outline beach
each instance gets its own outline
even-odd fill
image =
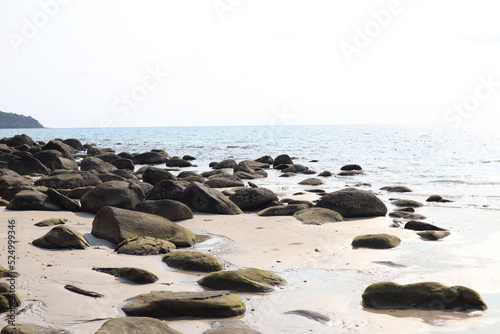
[[[456,201],[446,203],[425,202],[431,191],[397,193],[382,190],[376,185],[359,184],[357,188],[372,192],[388,207],[388,214],[398,208],[392,204],[396,198],[413,200],[425,204],[415,211],[427,217],[426,221],[448,230],[450,235],[439,241],[422,240],[414,231],[399,226],[391,227],[393,220],[390,216],[345,218],[343,222],[333,222],[320,225],[307,225],[292,216],[258,216],[256,210],[245,210],[244,214],[232,215],[195,212],[193,217],[175,223],[196,233],[198,242],[190,249],[213,255],[221,262],[225,270],[252,268],[267,270],[284,278],[288,283],[268,293],[251,293],[237,292],[245,304],[246,312],[237,318],[260,333],[377,333],[406,331],[409,327],[413,333],[494,333],[500,324],[500,295],[498,231],[498,209],[493,205],[463,204],[468,198],[448,196]],[[89,212],[9,210],[2,207],[0,213],[2,224],[0,229],[1,253],[8,254],[8,220],[15,223],[16,238],[15,291],[22,303],[16,314],[16,323],[28,323],[50,328],[65,329],[72,333],[95,333],[108,319],[124,317],[123,307],[126,299],[152,291],[205,291],[197,282],[205,273],[175,269],[162,262],[162,255],[134,256],[114,253],[115,243],[94,236],[91,232],[95,215]],[[370,284],[389,281],[404,284],[434,281],[448,286],[461,285],[477,291],[488,306],[488,310],[469,312],[410,310],[375,310],[362,303],[362,293]],[[373,172],[369,170],[363,175],[324,177],[324,184],[316,187],[298,185],[310,175],[282,178],[280,170],[267,169],[268,177],[250,180],[256,187],[270,189],[278,198],[312,202],[322,197],[306,190],[313,188],[334,192],[368,179]],[[47,218],[67,218],[65,225],[79,231],[91,246],[83,250],[52,250],[35,247],[32,242],[52,229],[33,225]],[[150,271],[159,277],[155,283],[141,285],[91,270],[95,267],[135,267]],[[382,233],[396,236],[402,241],[397,247],[390,249],[353,248],[351,243],[357,235]],[[212,322],[222,319],[174,318],[165,320],[170,327],[183,333],[201,333],[210,329]],[[69,284],[102,294],[103,298],[94,298],[74,293],[63,288]],[[183,171],[204,172],[212,170],[205,164],[172,171],[177,176]],[[4,314],[1,319],[5,326],[8,320]],[[7,268],[6,257],[0,264]],[[231,187],[216,189],[226,192]]]

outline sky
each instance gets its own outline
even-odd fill
[[[32,116],[48,127],[91,127],[329,124],[431,124],[455,128],[480,123],[500,126],[500,26],[496,0],[441,0],[370,0],[344,1],[328,0],[105,0],[1,0],[0,9],[0,110]]]

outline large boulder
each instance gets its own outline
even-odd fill
[[[13,137],[5,137],[1,139],[0,140],[0,144],[4,144],[10,147],[14,147],[23,145],[34,146],[36,145],[32,138],[24,134],[20,135],[16,135]]]
[[[0,197],[6,189],[11,188],[28,187],[33,185],[32,181],[24,177],[13,171],[6,169],[0,169]]]
[[[174,244],[168,241],[151,237],[144,236],[135,238],[127,239],[122,242],[115,247],[115,252],[120,254],[137,255],[153,255],[166,254],[177,247]]]
[[[199,317],[203,318],[224,317],[233,317],[241,315],[245,313],[245,305],[239,296],[228,291],[179,292],[165,291],[155,291],[148,293],[139,295],[125,300],[126,305],[121,308],[128,316],[143,316],[159,318],[186,317]]]
[[[189,185],[181,196],[180,201],[184,203],[193,210],[201,212],[223,214],[229,215],[242,214],[242,212],[238,206],[217,190],[208,187],[202,184],[194,182]]]
[[[165,218],[155,215],[107,206],[99,210],[93,221],[91,234],[96,237],[111,241],[118,245],[126,239],[135,238],[142,236],[148,236],[169,241],[179,247],[191,247],[195,242],[196,238],[194,234],[189,230],[172,222]]]
[[[450,287],[434,282],[425,282],[405,285],[401,285],[391,282],[381,282],[372,284],[366,288],[362,296],[363,301],[366,306],[377,309],[416,309],[468,311],[473,310],[486,310],[487,306],[477,292],[469,288],[461,286],[454,286]]]
[[[292,160],[287,154],[282,154],[275,158],[273,162],[273,167],[276,167],[280,165],[293,165],[293,161]]]
[[[135,170],[135,165],[131,159],[127,159],[121,158],[110,163],[118,169],[121,169],[133,171]]]
[[[164,180],[156,183],[146,199],[151,200],[157,200],[166,199],[175,200],[179,200],[186,189],[189,185],[189,183],[184,181]]]
[[[177,251],[169,253],[163,257],[162,261],[166,263],[168,266],[185,270],[199,271],[204,272],[212,272],[219,271],[223,269],[222,265],[216,257],[212,255],[200,252],[192,251]]]
[[[29,175],[37,173],[47,175],[49,172],[47,168],[37,159],[33,157],[29,156],[22,156],[22,157],[10,160],[7,165],[9,169],[14,171],[21,175]]]
[[[175,176],[165,169],[154,167],[150,167],[145,170],[145,171],[142,177],[143,181],[149,183],[153,185],[157,184],[159,182],[166,180],[171,180],[176,181],[177,179]]]
[[[337,212],[329,209],[317,207],[307,208],[298,212],[294,214],[294,217],[300,221],[305,224],[317,225],[321,225],[325,223],[338,222],[343,221],[343,217]]]
[[[199,284],[216,290],[228,290],[242,292],[250,292],[254,293],[265,292],[271,292],[275,290],[275,288],[285,285],[287,283],[285,279],[269,271],[253,268],[244,269],[227,271],[220,271],[208,274],[198,281]]]
[[[175,157],[166,161],[166,166],[169,167],[191,167],[192,165],[189,161],[179,158]]]
[[[234,203],[242,210],[259,210],[268,206],[272,203],[279,200],[278,199],[277,195],[272,191],[265,188],[244,188],[240,189],[237,189],[234,194],[228,198]]]
[[[231,159],[227,159],[215,164],[212,168],[215,169],[221,169],[228,168],[232,169],[236,168],[237,164],[235,160]]]
[[[158,333],[165,334],[182,334],[182,333],[171,328],[166,322],[156,319],[148,317],[126,317],[122,318],[116,318],[108,320],[94,334],[128,334],[147,333],[154,334]]]
[[[49,188],[47,192],[47,195],[56,203],[64,209],[69,211],[76,212],[80,211],[81,209],[80,203],[74,200],[73,200],[57,191],[57,190],[50,188]]]
[[[166,163],[166,162],[169,157],[167,153],[163,151],[150,151],[152,152],[147,152],[139,154],[135,156],[133,156],[131,160],[136,164],[147,165],[155,165],[162,164]]]
[[[63,140],[63,143],[71,147],[76,151],[83,151],[85,150],[80,140],[73,138],[68,138],[70,139]]]
[[[85,171],[62,170],[61,170],[55,170],[49,175],[52,176],[64,174],[74,175],[77,174],[81,176],[83,180],[83,185],[84,187],[89,186],[95,186],[101,184],[102,182],[96,174],[91,172]]]
[[[387,208],[383,202],[374,194],[372,192],[350,188],[345,189],[330,193],[324,196],[317,202],[316,207],[323,207],[337,212],[345,218],[356,217],[385,216],[387,212]]]
[[[66,170],[78,170],[78,166],[74,160],[70,159],[64,157],[62,153],[56,150],[43,150],[35,154],[34,153],[34,158],[38,159],[46,168],[52,171],[55,170],[65,169]]]
[[[43,177],[34,182],[36,186],[43,186],[51,188],[60,189],[71,189],[81,187],[85,185],[83,178],[80,174],[60,174],[48,176]]]
[[[6,208],[6,209],[11,210],[37,210],[58,211],[63,209],[58,205],[46,195],[42,193],[35,190],[23,190],[15,194],[14,198],[10,201]]]
[[[84,249],[90,246],[84,237],[77,231],[74,228],[66,226],[56,226],[43,236],[37,239],[33,240],[32,244],[41,248],[52,249]]]
[[[134,210],[153,214],[161,216],[166,218],[172,221],[184,220],[193,218],[192,212],[189,207],[182,203],[177,201],[171,200],[159,200],[155,201],[151,200],[147,200],[139,203],[135,206]]]
[[[56,150],[62,153],[65,158],[73,160],[73,155],[77,153],[75,149],[59,140],[52,140],[47,143],[47,144],[43,146],[42,150]]]
[[[100,174],[110,173],[118,168],[109,163],[101,159],[96,157],[91,156],[83,159],[81,163],[80,167],[82,171],[91,171]]]
[[[98,210],[105,206],[112,206],[127,209],[134,209],[137,204],[145,199],[145,196],[142,189],[134,183],[131,184],[124,181],[108,181],[97,186],[82,196],[81,201],[82,210],[93,213],[97,213]]]
[[[361,235],[354,238],[351,245],[355,248],[361,248],[382,249],[388,249],[396,247],[400,244],[401,240],[396,236],[385,234],[368,234],[366,235]]]
[[[447,231],[446,229],[442,228],[439,227],[432,224],[427,223],[415,220],[410,220],[405,224],[404,229],[407,229],[417,231]]]

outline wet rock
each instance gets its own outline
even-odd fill
[[[292,160],[289,155],[285,154],[282,154],[275,158],[273,162],[273,168],[274,168],[280,165],[292,165],[294,164]]]
[[[70,334],[70,332],[66,330],[62,329],[54,328],[49,328],[36,325],[32,324],[25,324],[17,323],[14,325],[8,325],[2,329],[1,334]]]
[[[338,176],[349,176],[364,175],[364,173],[363,171],[355,170],[348,170],[346,171],[340,171],[338,174]]]
[[[232,169],[236,168],[237,164],[235,160],[231,159],[227,159],[215,164],[212,168],[215,169],[222,169],[227,168]]]
[[[168,265],[168,266],[180,269],[187,270],[205,272],[212,272],[219,271],[223,269],[223,267],[219,261],[215,256],[208,254],[200,252],[192,251],[175,251],[169,253],[163,257],[162,261]]]
[[[115,252],[120,254],[137,255],[153,255],[166,254],[177,247],[174,244],[168,241],[151,237],[140,237],[127,239],[123,241],[115,247]]]
[[[179,158],[174,157],[166,161],[166,166],[169,167],[191,167],[192,165],[189,161]]]
[[[218,188],[239,187],[244,187],[244,183],[239,177],[231,175],[224,175],[220,176],[213,176],[208,179],[204,184],[212,188]]]
[[[80,165],[81,170],[84,171],[91,171],[100,174],[110,173],[118,168],[115,167],[115,166],[96,157],[91,156],[83,159]]]
[[[444,203],[453,202],[453,201],[442,198],[442,196],[438,195],[432,195],[428,197],[426,201],[429,202],[439,202]]]
[[[421,238],[426,240],[435,241],[442,239],[450,235],[451,233],[448,231],[441,231],[425,230],[427,231],[417,232],[417,233]]]
[[[295,214],[297,212],[308,208],[310,207],[306,204],[291,204],[287,205],[273,206],[262,210],[257,213],[258,216],[291,216]]]
[[[182,158],[183,160],[190,161],[196,160],[196,158],[190,155],[184,155]]]
[[[406,199],[399,199],[394,201],[393,200],[392,204],[399,207],[410,207],[415,208],[422,207],[423,205],[423,204],[417,201]]]
[[[477,292],[469,288],[461,286],[454,286],[450,287],[434,282],[427,282],[404,285],[399,285],[392,282],[385,282],[381,283],[375,283],[367,287],[362,295],[363,301],[367,307],[379,309],[416,309],[468,311],[473,310],[485,310],[487,306]]]
[[[65,224],[68,220],[65,218],[50,218],[41,221],[33,225],[43,227],[59,225]]]
[[[362,170],[361,166],[360,166],[356,164],[347,164],[349,165],[345,165],[339,170],[346,171],[358,171]]]
[[[269,205],[273,202],[278,200],[277,195],[271,191],[265,188],[242,188],[235,191],[233,195],[229,196],[229,199],[234,203],[242,210],[258,210],[263,208]]]
[[[318,175],[318,176],[323,177],[331,177],[332,175],[333,174],[329,171],[324,171],[319,174]]]
[[[400,244],[401,240],[396,236],[384,234],[368,234],[366,235],[361,235],[354,238],[351,245],[355,248],[361,248],[382,249],[388,249],[396,247]]]
[[[309,170],[309,168],[303,165],[299,164],[293,164],[286,168],[281,170],[282,173],[286,173],[290,172],[295,173],[307,173],[305,172]]]
[[[207,275],[198,281],[199,284],[216,290],[228,290],[242,292],[272,292],[276,288],[287,284],[286,280],[279,276],[268,271],[252,268],[236,270],[215,272]]]
[[[63,140],[63,143],[71,147],[76,151],[83,151],[85,150],[80,140],[73,138],[68,138],[70,139]]]
[[[103,273],[109,274],[116,277],[125,279],[135,283],[142,284],[148,284],[156,282],[158,279],[158,277],[152,273],[146,270],[137,268],[129,267],[111,268],[94,267],[92,270]]]
[[[184,181],[164,180],[156,183],[151,191],[148,196],[148,200],[163,200],[161,199],[179,200],[186,189],[189,185],[189,183]]]
[[[241,315],[245,313],[245,305],[239,296],[228,291],[179,292],[163,291],[155,291],[133,297],[125,300],[126,305],[121,309],[129,316],[143,316],[159,318],[184,317],[198,317],[202,318],[223,317],[232,317]]]
[[[248,186],[254,188],[258,188],[258,187],[255,183],[251,182],[248,182]]]
[[[343,217],[337,212],[329,209],[318,207],[312,207],[314,208],[309,208],[299,211],[293,216],[300,221],[305,224],[316,225],[321,225],[326,223],[339,222],[343,221]]]
[[[271,156],[267,155],[265,156],[263,156],[257,159],[255,159],[255,161],[268,164],[271,165],[273,165],[274,160],[273,159]]]
[[[10,201],[6,208],[6,209],[11,210],[27,210],[58,211],[63,209],[54,202],[46,195],[40,192],[33,190],[23,190],[15,194],[14,198]]]
[[[317,178],[308,178],[298,183],[301,185],[318,186],[323,184],[325,183],[321,180]]]
[[[148,317],[125,317],[123,318],[115,318],[106,321],[95,334],[130,334],[145,333],[154,334],[158,333],[165,334],[182,334],[182,333],[171,328],[166,322],[156,319]]]
[[[21,175],[30,175],[36,173],[46,175],[50,172],[39,160],[33,157],[29,156],[22,156],[22,157],[10,160],[7,165],[8,169],[12,170],[16,172]]]
[[[133,209],[137,204],[145,199],[144,193],[138,185],[129,183],[124,181],[108,181],[97,186],[81,197],[81,206],[83,211],[95,213],[105,206],[111,206],[126,209]]]
[[[404,228],[406,229],[418,231],[424,231],[428,230],[439,231],[446,231],[446,229],[441,228],[431,224],[423,222],[413,220],[409,220],[405,225]]]
[[[130,159],[128,159],[120,158],[110,163],[113,165],[113,166],[119,169],[123,169],[133,171],[135,170],[135,166],[134,162]]]
[[[142,153],[132,157],[131,160],[135,163],[133,164],[148,165],[152,165],[165,164],[168,158],[169,158],[168,154],[164,151],[150,151],[152,152],[148,152]]]
[[[203,334],[259,334],[261,333],[253,329],[246,324],[242,320],[236,319],[229,319],[231,320],[216,321],[211,324],[212,329],[203,332]]]
[[[401,207],[394,211],[399,211],[403,212],[414,213],[415,211],[416,210],[412,207]]]
[[[345,218],[356,217],[385,216],[387,212],[387,208],[383,202],[374,194],[372,192],[351,188],[348,188],[330,193],[321,198],[316,205],[316,207],[323,207],[337,212]]]
[[[155,167],[148,167],[145,171],[142,177],[143,181],[149,183],[153,185],[155,185],[160,182],[166,180],[171,180],[176,181],[177,179],[175,176],[168,171],[164,169]]]
[[[144,212],[153,214],[161,216],[166,218],[172,221],[177,221],[182,220],[189,219],[193,218],[193,214],[189,207],[182,203],[177,201],[171,200],[159,200],[155,201],[151,200],[147,200],[137,204],[134,209],[136,211]]]
[[[414,191],[405,186],[386,186],[379,189],[382,190],[389,192],[393,192],[402,193],[406,192],[410,192]]]
[[[180,201],[184,203],[194,211],[231,215],[238,214],[242,214],[241,210],[238,206],[217,190],[208,187],[200,183],[194,182],[189,185],[181,196]],[[262,189],[260,188],[255,190]]]
[[[395,211],[390,213],[389,212],[389,217],[393,218],[410,219],[418,219],[422,220],[427,218],[426,217],[422,215],[414,213],[412,213],[401,211]]]
[[[90,246],[84,237],[77,231],[74,228],[66,226],[57,226],[52,229],[46,234],[40,238],[33,240],[32,244],[36,246],[41,248],[52,249],[84,249]]]

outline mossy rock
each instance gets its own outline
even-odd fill
[[[291,204],[287,205],[282,205],[270,207],[260,211],[256,214],[259,216],[291,216],[295,214],[296,212],[309,208],[309,205],[305,204]]]
[[[382,190],[389,192],[394,192],[401,193],[408,192],[412,192],[413,190],[405,186],[386,186],[379,189]]]
[[[23,324],[17,323],[14,325],[8,325],[2,329],[1,334],[70,334],[70,332],[64,329],[54,328],[49,328],[36,325],[32,324]]]
[[[389,217],[396,218],[406,219],[410,219],[423,220],[427,218],[427,217],[424,216],[419,214],[406,212],[402,211],[395,211],[390,213],[389,212]]]
[[[175,244],[168,241],[151,237],[144,236],[142,237],[127,239],[123,241],[115,247],[115,252],[120,254],[139,255],[153,255],[166,254],[170,252],[171,250],[176,248]]]
[[[197,271],[206,272],[210,272],[219,271],[223,269],[222,265],[216,257],[212,255],[200,252],[192,251],[177,251],[169,253],[163,257],[162,261],[166,263],[168,266],[185,270]]]
[[[388,249],[396,247],[400,244],[401,240],[396,236],[385,234],[369,234],[365,235],[361,235],[354,238],[352,242],[352,247],[357,248],[362,248],[383,249]]]
[[[252,268],[238,270],[226,271],[212,273],[207,275],[198,281],[199,284],[216,290],[228,290],[242,292],[272,292],[275,288],[286,284],[286,280],[279,276],[268,271]]]
[[[168,326],[166,322],[157,319],[146,317],[126,317],[122,318],[118,318],[107,320],[95,334],[125,334],[148,333],[177,334],[181,334],[181,332],[175,330]]]
[[[487,306],[477,292],[469,288],[461,286],[455,286],[449,287],[436,282],[425,282],[405,285],[401,285],[391,282],[381,282],[372,284],[366,288],[362,296],[363,301],[367,307],[379,309],[416,309],[468,311],[473,310],[485,310]]]
[[[158,277],[152,273],[146,270],[137,268],[130,267],[112,268],[102,268],[94,267],[93,270],[99,272],[105,273],[134,282],[140,284],[147,284],[156,282],[158,279]]]
[[[323,223],[339,222],[343,221],[343,217],[337,212],[329,209],[317,207],[309,208],[298,212],[294,214],[294,217],[300,221],[305,224],[320,225],[325,224]]]
[[[317,178],[308,178],[304,180],[300,182],[299,181],[299,185],[317,186],[324,184],[325,183],[321,180]]]
[[[228,319],[230,320],[216,321],[211,324],[212,329],[203,332],[203,334],[260,334],[260,332],[253,329],[241,320],[237,319]]]
[[[33,240],[32,244],[36,246],[41,248],[52,249],[84,249],[90,246],[86,239],[76,230],[73,227],[63,226],[60,225],[55,227],[43,236],[37,239]]]
[[[2,266],[0,266],[0,278],[7,277],[17,277],[18,275],[18,273],[14,271],[10,270],[7,269]]]
[[[417,236],[418,235],[423,239],[427,240],[434,241],[440,240],[450,235],[451,233],[448,231],[423,231],[421,232],[417,232]]]
[[[125,300],[125,304],[122,308],[126,315],[131,316],[139,316],[159,318],[188,317],[208,318],[219,317],[233,317],[243,315],[246,310],[245,305],[239,296],[228,291],[179,292],[165,291],[155,291],[148,293],[139,295]]]

